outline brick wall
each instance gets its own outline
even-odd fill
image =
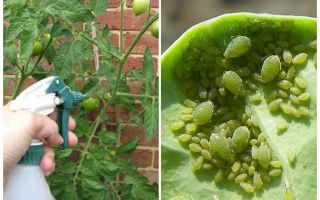
[[[121,127],[122,134],[119,142],[124,144],[135,137],[140,137],[140,143],[137,149],[128,157],[138,168],[141,174],[147,176],[151,183],[158,182],[158,132],[153,141],[148,142],[144,136],[144,131],[143,129],[132,124],[125,124]],[[143,54],[146,46],[148,45],[153,55],[155,67],[158,68],[158,54],[159,50],[158,45],[158,39],[153,38],[149,31],[147,31],[133,50],[131,55],[129,57],[123,71],[127,71],[133,68],[139,68],[142,66],[143,58]],[[124,51],[126,51],[136,35],[144,24],[147,18],[147,14],[146,13],[136,18],[131,7],[132,3],[132,0],[128,0],[125,6],[124,23]],[[120,0],[109,0],[108,12],[97,18],[98,22],[108,25],[112,33],[110,40],[115,47],[119,48],[120,44],[119,30],[120,24]],[[9,79],[7,86],[4,89],[4,102],[7,103],[12,93],[14,74],[7,73],[4,76]],[[135,93],[139,93],[141,85],[141,83],[134,81],[129,83],[131,92]],[[119,114],[120,117],[125,123],[130,117],[127,111],[123,109],[120,109]],[[152,0],[152,10],[158,12],[159,5],[158,0]],[[35,82],[31,77],[25,82],[24,89]],[[106,128],[111,131],[115,129],[114,124],[110,123],[111,124],[106,124]],[[115,116],[114,109],[110,109],[108,113],[112,116]],[[137,108],[140,107],[138,102]]]

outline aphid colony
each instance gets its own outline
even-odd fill
[[[171,130],[177,135],[179,142],[191,152],[194,158],[193,171],[204,170],[211,170],[215,174],[214,181],[218,183],[224,180],[231,181],[239,185],[245,192],[252,193],[260,189],[274,178],[282,175],[282,164],[272,152],[266,137],[261,131],[258,119],[247,104],[259,104],[262,100],[262,96],[256,92],[258,88],[267,85],[274,88],[270,93],[265,94],[264,98],[268,103],[270,112],[281,112],[288,117],[296,119],[310,116],[310,112],[307,106],[311,95],[306,91],[307,85],[304,79],[297,75],[298,67],[302,66],[307,62],[308,54],[302,51],[316,53],[315,40],[306,45],[286,41],[290,36],[290,30],[293,25],[292,21],[285,21],[279,25],[270,26],[269,22],[246,21],[237,28],[244,28],[241,36],[237,31],[223,53],[213,42],[202,38],[198,40],[191,40],[184,56],[185,64],[177,68],[176,75],[184,84],[184,91],[190,99],[184,101],[181,117],[171,124]],[[283,121],[276,126],[278,133],[284,133],[288,128],[287,121]],[[288,160],[293,164],[295,160],[295,153],[290,153]]]

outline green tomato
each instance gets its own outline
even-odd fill
[[[82,102],[82,107],[85,109],[83,110],[89,111],[93,111],[99,108],[100,104],[100,99],[95,97],[91,97],[87,99]]]
[[[35,41],[34,46],[32,50],[32,55],[37,56],[35,55],[40,55],[43,51],[43,46],[41,42],[39,41]]]
[[[150,2],[150,0],[133,0],[132,4],[133,10],[135,14],[135,16],[138,16],[142,14],[146,11],[148,10]]]
[[[151,27],[151,32],[152,36],[156,37],[157,39],[159,35],[159,21],[158,20],[154,22]]]
[[[49,40],[51,36],[49,33],[45,33],[44,35],[43,33],[43,37],[46,41],[50,41]]]

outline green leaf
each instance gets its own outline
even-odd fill
[[[69,37],[73,34],[70,31],[71,28],[66,24],[65,23],[61,23],[60,21],[56,22],[55,22],[52,27],[51,32],[52,33],[50,33],[52,37],[58,37],[62,35],[66,35],[64,36]]]
[[[79,117],[74,117],[77,125],[76,126],[75,130],[74,131],[76,135],[80,137],[84,135],[88,135],[90,134],[89,132],[90,126],[89,121]]]
[[[67,185],[66,186],[64,193],[62,193],[62,198],[60,199],[69,200],[77,200],[79,199],[78,196],[76,189],[76,188],[73,187],[72,183],[70,183]]]
[[[17,18],[12,20],[11,19],[10,24],[7,30],[6,31],[6,40],[10,41],[16,38],[17,38],[17,37],[24,29],[24,22],[21,18]]]
[[[104,173],[108,173],[113,172],[119,169],[119,166],[118,165],[113,162],[115,161],[109,160],[102,160],[100,163],[102,169]]]
[[[143,93],[147,95],[151,95],[152,93],[152,83],[154,79],[153,77],[154,73],[154,68],[152,55],[150,50],[149,47],[147,47],[144,54],[143,70],[143,74],[145,79],[143,86]]]
[[[129,173],[125,178],[123,182],[126,184],[132,185],[131,194],[131,196],[135,199],[140,199],[157,200],[158,198],[158,193],[157,186],[148,184],[148,179],[136,173]]]
[[[49,64],[51,64],[54,60],[55,55],[56,53],[55,49],[52,44],[50,44],[44,54],[45,57]]]
[[[307,65],[299,68],[299,76],[301,76],[307,81],[308,91],[312,95],[310,104],[311,116],[311,120],[288,120],[288,129],[285,133],[278,135],[275,127],[282,120],[284,120],[283,115],[271,114],[269,110],[264,95],[262,102],[258,105],[247,102],[257,117],[262,130],[261,130],[266,136],[273,152],[283,165],[283,170],[282,177],[273,180],[268,184],[264,188],[263,192],[259,192],[255,195],[244,194],[240,187],[228,181],[223,182],[217,186],[214,182],[214,171],[194,173],[192,171],[192,164],[194,159],[190,154],[187,149],[181,146],[176,137],[170,129],[170,125],[181,116],[182,102],[186,99],[186,95],[182,88],[185,83],[184,78],[178,74],[185,71],[187,66],[182,65],[184,60],[183,54],[188,50],[188,45],[195,38],[208,38],[215,39],[219,44],[221,49],[225,49],[224,38],[231,38],[231,35],[242,35],[237,29],[241,23],[248,19],[258,23],[261,19],[279,24],[289,19],[294,21],[294,26],[290,40],[300,43],[307,42],[316,39],[316,19],[304,17],[261,15],[245,13],[239,14],[230,14],[209,20],[191,28],[170,47],[163,55],[161,59],[161,93],[162,97],[161,102],[162,107],[161,142],[162,143],[161,150],[162,198],[166,200],[185,195],[189,196],[193,199],[217,199],[221,200],[238,199],[245,199],[249,200],[258,199],[284,199],[285,189],[286,182],[292,185],[295,199],[316,199],[317,189],[317,163],[316,154],[317,150],[316,139],[317,135],[316,98],[316,87],[317,83],[316,78],[317,71],[312,53],[308,54],[309,59]],[[294,167],[290,166],[287,160],[287,153],[290,148],[295,148],[298,156]],[[258,92],[263,94],[270,85],[266,84],[265,88],[258,88]],[[190,77],[195,77],[196,75],[193,71]],[[209,47],[204,44],[203,48]],[[229,32],[233,29],[233,33]]]
[[[118,137],[116,133],[107,131],[99,131],[97,134],[99,138],[100,143],[105,144],[113,144],[117,142],[118,141]]]
[[[100,81],[96,78],[92,78],[91,76],[87,81],[85,85],[84,86],[81,91],[82,93],[86,93],[96,86],[97,86],[97,85],[99,82]]]
[[[9,43],[4,46],[4,59],[9,61],[12,65],[15,65],[17,62],[17,53],[16,44],[14,43]]]
[[[74,0],[70,0],[66,1],[60,0],[61,1],[56,1],[53,3],[47,6],[45,10],[48,14],[58,17],[60,17],[65,20],[73,22],[82,22],[93,21],[94,17],[91,11],[83,5],[80,1]]]
[[[47,77],[48,75],[48,73],[41,67],[39,66],[33,71],[32,76],[33,78],[37,80],[41,80]]]
[[[37,30],[33,31],[27,30],[23,30],[21,34],[21,43],[20,56],[20,60],[24,60],[25,61],[31,56],[34,43],[38,33],[37,34]]]
[[[144,123],[145,135],[148,141],[151,141],[156,133],[158,128],[158,104],[156,100],[151,101],[153,102],[148,101],[143,104],[142,105],[145,110],[144,115]]]
[[[116,149],[116,151],[117,155],[128,154],[129,154],[135,150],[139,143],[139,138],[136,138],[132,140],[127,143],[122,145]]]
[[[86,50],[87,46],[87,42],[83,40],[76,40],[72,42],[66,42],[62,44],[56,52],[56,55],[54,59],[55,72],[63,79],[67,77],[71,73],[72,69],[77,61],[82,58]]]
[[[105,187],[99,180],[88,177],[84,178],[83,177],[81,184],[85,187],[89,189],[100,191],[100,190],[104,190]]]
[[[107,6],[109,1],[107,0],[91,0],[89,5],[91,10],[94,14],[96,17],[101,15],[106,12]]]

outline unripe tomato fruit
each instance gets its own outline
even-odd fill
[[[149,9],[150,0],[133,0],[132,5],[133,10],[135,14],[135,16],[138,16],[142,14]]]
[[[39,41],[35,41],[34,44],[34,46],[32,50],[32,55],[36,56],[37,55],[41,54],[43,51],[43,46],[41,42]]]
[[[159,35],[159,21],[157,20],[152,24],[151,28],[151,32],[152,36],[156,37],[157,39]]]
[[[100,99],[95,97],[91,97],[87,99],[82,102],[82,104],[81,104],[84,109],[84,110],[89,111],[93,111],[97,109],[98,107],[99,109],[100,103]]]

